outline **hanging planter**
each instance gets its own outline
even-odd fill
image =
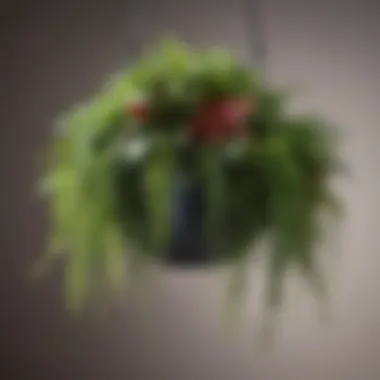
[[[283,94],[264,85],[252,71],[221,52],[194,52],[176,43],[167,43],[155,50],[135,66],[120,75],[88,103],[75,109],[61,120],[59,129],[49,151],[47,172],[42,184],[51,206],[52,226],[51,253],[65,252],[67,292],[70,307],[77,308],[100,289],[123,289],[127,263],[134,269],[153,259],[174,266],[196,266],[226,261],[240,266],[252,251],[251,247],[263,237],[268,237],[271,243],[269,266],[269,303],[275,304],[281,291],[281,280],[290,266],[297,265],[313,281],[318,274],[315,255],[320,225],[325,211],[336,215],[337,202],[327,183],[336,168],[334,141],[326,124],[312,117],[291,116],[287,111]]]

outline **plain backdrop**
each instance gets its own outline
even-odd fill
[[[7,2],[3,4],[1,28],[1,134],[0,165],[1,170],[0,259],[0,377],[6,379],[73,380],[77,379],[232,380],[376,380],[380,378],[380,320],[379,190],[380,133],[378,112],[380,95],[379,6],[376,1],[364,0],[263,0],[259,7],[255,1],[199,0],[141,0],[133,3],[126,0],[53,0],[49,2]],[[295,111],[323,112],[346,135],[341,152],[350,164],[351,177],[337,181],[337,187],[347,203],[346,218],[339,233],[340,245],[331,261],[330,276],[332,318],[327,326],[318,319],[313,300],[296,284],[290,285],[289,298],[276,346],[270,351],[261,350],[255,335],[260,323],[261,268],[254,266],[241,328],[233,337],[225,334],[220,313],[223,305],[224,274],[219,271],[184,272],[158,271],[154,284],[147,292],[146,303],[142,304],[140,295],[126,296],[124,307],[100,325],[88,317],[81,322],[70,319],[65,312],[62,296],[59,267],[44,283],[30,281],[28,270],[42,249],[48,226],[44,208],[35,196],[33,184],[38,174],[38,152],[48,139],[55,115],[96,91],[109,74],[133,60],[147,43],[171,32],[196,46],[216,44],[231,49],[241,60],[264,63],[268,79],[275,84],[295,86],[300,89],[294,100]]]

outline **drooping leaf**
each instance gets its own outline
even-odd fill
[[[171,200],[172,196],[173,182],[175,166],[175,157],[176,147],[171,138],[160,138],[147,162],[145,175],[146,179],[146,191],[150,225],[152,233],[152,238],[155,246],[159,254],[163,253],[169,241],[170,235],[172,208],[172,204]]]

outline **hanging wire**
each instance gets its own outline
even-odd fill
[[[264,77],[266,76],[267,62],[268,56],[267,45],[265,37],[264,18],[264,9],[263,0],[242,0],[242,5],[246,27],[250,63],[259,68],[262,72]],[[145,12],[149,7],[145,0],[145,6],[141,6],[141,2],[134,1],[128,2],[128,27],[127,40],[129,56],[138,56],[141,52],[143,43],[151,37],[146,30],[147,26]]]
[[[264,81],[267,76],[267,63],[268,54],[265,36],[264,19],[264,15],[263,0],[243,0],[243,3],[247,33],[247,38],[251,55],[251,62],[253,65],[261,70]]]

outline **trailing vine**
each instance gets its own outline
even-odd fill
[[[60,257],[65,261],[66,294],[70,308],[78,309],[99,292],[100,287],[117,291],[125,287],[126,263],[141,264],[152,259],[164,260],[172,231],[173,191],[176,173],[181,172],[200,185],[205,200],[206,218],[204,230],[210,246],[214,247],[215,260],[227,260],[240,266],[252,252],[249,248],[265,236],[271,243],[268,271],[268,300],[271,307],[281,302],[282,282],[288,268],[297,265],[315,286],[320,284],[316,255],[323,215],[338,216],[340,202],[329,186],[329,179],[337,170],[336,141],[332,126],[315,117],[291,115],[287,109],[287,94],[263,84],[258,73],[234,60],[230,55],[219,51],[194,51],[179,43],[170,41],[158,47],[132,67],[122,72],[88,102],[72,110],[59,121],[56,133],[48,150],[47,166],[42,185],[51,209],[51,242],[48,259]]]

